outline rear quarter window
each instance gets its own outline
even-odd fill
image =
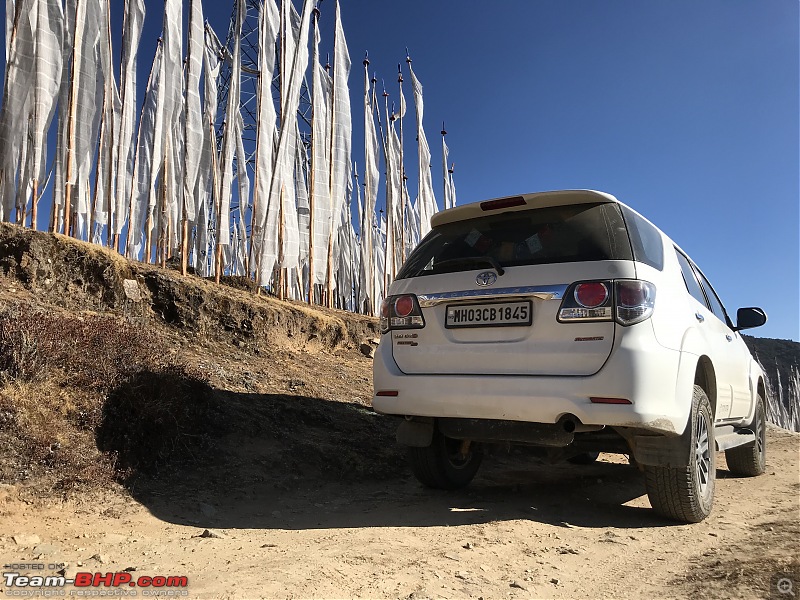
[[[651,224],[626,206],[621,206],[628,230],[635,260],[651,266],[661,271],[664,267],[664,250],[662,237],[659,231]]]
[[[435,228],[416,248],[398,274],[397,279],[440,273],[473,270],[487,267],[492,260],[504,267],[543,264],[608,260],[633,260],[633,254],[619,205],[608,203],[597,203],[549,207],[502,213],[443,225]]]

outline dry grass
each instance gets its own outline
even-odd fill
[[[197,445],[190,428],[205,417],[210,391],[203,377],[166,355],[159,337],[114,316],[39,311],[19,306],[0,312],[0,480],[13,483],[34,480],[63,490],[82,484],[106,485],[112,478],[125,477],[133,469],[152,470]]]

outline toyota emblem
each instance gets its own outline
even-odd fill
[[[492,271],[484,271],[477,275],[476,282],[478,286],[485,287],[490,286],[496,282],[497,278],[496,274]]]

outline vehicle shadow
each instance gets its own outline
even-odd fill
[[[126,468],[125,483],[133,497],[153,514],[166,522],[212,529],[286,529],[293,530],[401,526],[418,527],[462,525],[521,519],[564,526],[633,528],[672,525],[645,507],[627,505],[645,493],[641,474],[628,464],[600,461],[590,465],[542,464],[521,452],[487,455],[478,476],[467,489],[450,492],[426,489],[413,478],[394,439],[397,419],[376,414],[362,404],[287,394],[253,394],[224,392],[192,382],[190,398],[180,401],[172,415],[162,401],[150,416],[127,390],[110,395],[98,433],[98,447],[117,454],[119,464]],[[133,387],[141,393],[142,381]]]
[[[509,465],[503,461],[486,460],[483,471],[467,489],[453,491],[431,490],[423,487],[409,474],[382,481],[332,481],[313,476],[293,478],[294,489],[283,489],[280,483],[266,481],[246,488],[217,485],[207,477],[188,476],[180,482],[151,479],[133,488],[133,495],[158,518],[173,523],[213,529],[277,529],[293,530],[380,527],[422,527],[467,525],[501,521],[524,520],[566,527],[617,528],[636,528],[671,525],[647,508],[625,504],[645,494],[640,475],[632,467],[602,462],[589,466],[563,465]]]

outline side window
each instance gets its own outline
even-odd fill
[[[703,292],[687,257],[680,252],[676,250],[678,260],[688,292],[699,302],[704,306],[708,306]]]
[[[696,269],[709,304],[712,311],[719,319],[727,325],[732,328],[730,321],[724,308],[716,293],[707,278],[697,269]]]
[[[634,254],[635,260],[649,265],[659,270],[663,270],[664,263],[663,244],[661,235],[655,227],[626,206],[621,206],[626,223]]]

